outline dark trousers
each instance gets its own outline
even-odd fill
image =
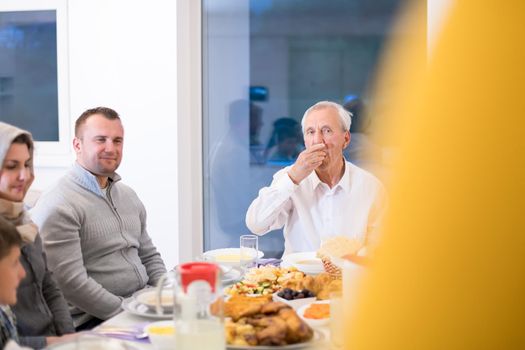
[[[85,331],[90,330],[97,326],[101,324],[104,320],[99,319],[94,317],[88,321],[76,327],[75,329],[77,332],[81,331]]]

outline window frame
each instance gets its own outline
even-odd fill
[[[203,165],[202,124],[203,120],[202,79],[203,70],[202,43],[202,21],[202,0],[177,0],[177,110],[178,192],[178,261],[192,261],[203,252],[204,223],[203,208],[204,203],[203,196]]]
[[[28,11],[51,10],[56,11],[57,55],[57,78],[58,100],[58,115],[59,141],[35,141],[35,156],[34,158],[36,167],[61,167],[69,165],[74,159],[70,144],[72,127],[70,117],[69,63],[68,46],[68,13],[67,0],[2,0],[0,3],[0,12]]]

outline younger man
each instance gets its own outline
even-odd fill
[[[124,139],[124,128],[117,112],[107,107],[97,107],[84,112],[76,121],[73,145],[77,157],[76,162],[58,184],[42,195],[31,212],[33,221],[39,226],[50,267],[66,299],[72,306],[71,311],[77,331],[90,329],[120,312],[122,300],[148,285],[154,285],[166,271],[164,264],[146,229],[146,210],[136,193],[128,186],[122,183],[116,171],[122,159]]]

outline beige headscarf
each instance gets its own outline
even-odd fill
[[[0,214],[16,226],[24,241],[29,242],[33,242],[38,232],[37,226],[29,220],[29,215],[25,212],[23,202],[15,202],[0,198]],[[7,153],[14,139],[20,135],[24,134],[29,137],[29,151],[31,158],[31,162],[30,166],[32,178],[28,183],[27,190],[31,184],[34,178],[34,170],[32,161],[34,146],[32,136],[29,132],[6,123],[0,122],[0,167],[2,167]]]

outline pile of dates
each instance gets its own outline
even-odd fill
[[[290,300],[292,300],[306,298],[315,297],[314,293],[308,289],[304,289],[299,291],[290,289],[291,288],[285,288],[276,294],[283,299]]]

